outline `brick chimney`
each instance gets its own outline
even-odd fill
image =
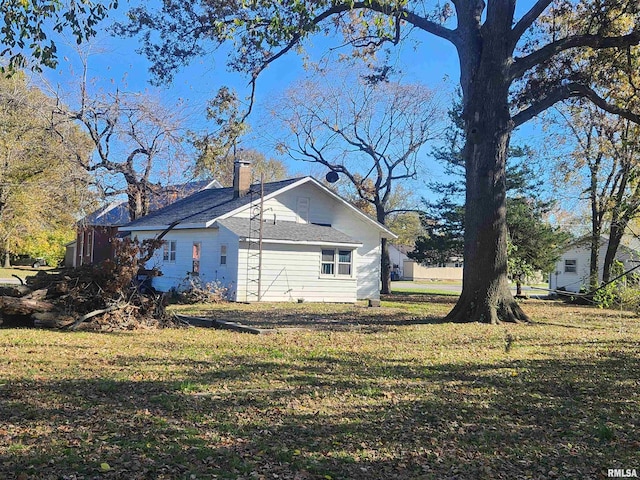
[[[233,180],[234,198],[238,198],[244,196],[249,192],[251,184],[251,163],[247,161],[239,160],[234,161],[234,175]]]

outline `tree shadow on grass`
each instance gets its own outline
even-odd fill
[[[105,378],[70,380],[31,379],[0,384],[0,477],[44,479],[75,478],[139,479],[154,478],[277,478],[296,479],[347,478],[351,479],[470,478],[602,478],[608,468],[628,467],[637,461],[637,427],[640,417],[636,393],[640,369],[636,345],[631,342],[608,354],[587,358],[515,361],[486,364],[423,364],[413,361],[384,360],[362,357],[346,360],[327,355],[312,355],[287,365],[275,359],[257,362],[249,356],[230,356],[207,361],[167,360],[177,373],[169,382]],[[163,362],[162,357],[118,357],[123,373],[134,375],[140,362]]]
[[[209,318],[229,322],[233,322],[252,327],[266,329],[297,329],[338,331],[353,330],[367,333],[380,331],[395,327],[445,323],[443,314],[437,314],[426,312],[419,314],[399,308],[388,307],[372,308],[355,306],[343,311],[311,312],[303,310],[295,310],[285,309],[265,312],[261,311],[249,311],[242,306],[235,306],[231,303],[224,310],[210,311],[202,315],[203,318]]]
[[[381,299],[384,301],[418,303],[455,304],[459,296],[459,293],[447,293],[437,294],[429,292],[423,292],[418,291],[409,293],[403,292],[396,292],[381,295]]]

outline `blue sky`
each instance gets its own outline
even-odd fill
[[[132,92],[148,90],[160,97],[166,106],[182,103],[188,106],[190,129],[206,128],[205,113],[206,101],[214,96],[220,86],[227,85],[237,90],[241,96],[248,94],[248,77],[227,71],[225,51],[220,50],[207,57],[194,60],[192,64],[179,71],[171,84],[156,88],[150,85],[149,62],[135,51],[138,46],[138,40],[113,38],[102,32],[90,45],[82,45],[82,49],[90,48],[93,53],[89,63],[89,76],[96,80],[96,87],[106,90],[120,89]],[[307,73],[299,56],[292,52],[272,64],[259,78],[256,96],[256,107],[249,121],[252,129],[241,146],[259,150],[268,155],[284,159],[292,173],[323,175],[323,171],[306,163],[292,161],[280,156],[272,149],[273,125],[266,116],[264,105],[271,97],[276,97]],[[420,43],[419,48],[414,50],[414,44],[405,43],[397,54],[404,81],[420,82],[433,87],[444,88],[450,91],[457,85],[459,74],[457,55],[452,45],[443,40],[424,33],[418,33],[415,38]],[[44,72],[48,81],[64,90],[69,87],[70,71],[78,72],[76,52],[60,44],[60,64],[56,70]],[[427,156],[430,148],[426,148],[423,163],[428,173],[426,177],[439,176],[440,168]],[[530,127],[515,137],[530,144],[540,140],[538,131]],[[420,195],[429,194],[423,187],[428,178],[420,178],[412,188]],[[310,49],[311,56],[318,52],[324,53],[325,39],[315,38],[316,47]],[[123,3],[113,17],[118,19],[126,10],[127,4]],[[529,2],[519,2],[526,6]]]

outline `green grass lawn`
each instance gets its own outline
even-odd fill
[[[441,287],[439,289],[438,284],[434,285],[430,285],[422,284],[420,289],[414,288],[409,288],[395,287],[391,290],[393,294],[415,294],[438,295],[442,295],[455,297],[459,297],[459,292],[449,291]]]
[[[16,275],[24,280],[27,277],[36,275],[40,269],[34,269],[30,267],[22,267],[18,268],[0,268],[0,279],[12,278],[13,275]]]
[[[524,307],[538,321],[534,325],[443,324],[440,319],[452,305],[451,297],[393,296],[378,309],[346,305],[221,305],[177,308],[181,311],[279,329],[273,335],[254,335],[200,328],[113,333],[65,332],[13,329],[0,329],[0,478],[46,479],[603,479],[609,468],[640,468],[640,322],[628,313],[531,300]]]

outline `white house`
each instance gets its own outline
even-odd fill
[[[407,253],[413,249],[413,247],[403,245],[399,245],[389,244],[388,249],[391,268],[392,276],[392,280],[399,280],[404,278],[404,262],[409,260]]]
[[[167,291],[180,285],[188,275],[197,275],[204,283],[218,281],[229,287],[231,299],[237,301],[275,301],[354,302],[358,299],[379,299],[381,238],[395,239],[394,234],[311,177],[293,179],[250,186],[250,168],[248,163],[236,162],[233,188],[203,190],[119,228],[140,239],[155,238],[165,232],[163,248],[147,267],[157,267],[163,275],[153,279],[153,286],[160,291]]]
[[[413,250],[413,247],[389,245],[389,253],[393,279],[399,279],[411,281],[430,280],[462,280],[463,262],[462,258],[450,258],[448,262],[440,264],[430,265],[423,265],[409,258],[407,253]]]
[[[571,292],[578,293],[583,288],[588,290],[589,284],[590,254],[590,238],[584,237],[571,244],[568,248],[562,255],[556,264],[555,271],[550,274],[549,281],[549,290],[565,290]],[[622,262],[626,272],[640,263],[640,252],[628,246],[621,244],[616,255],[616,259]],[[599,280],[602,281],[602,269],[608,243],[608,237],[602,236],[600,240],[600,245],[598,254],[599,262]]]

